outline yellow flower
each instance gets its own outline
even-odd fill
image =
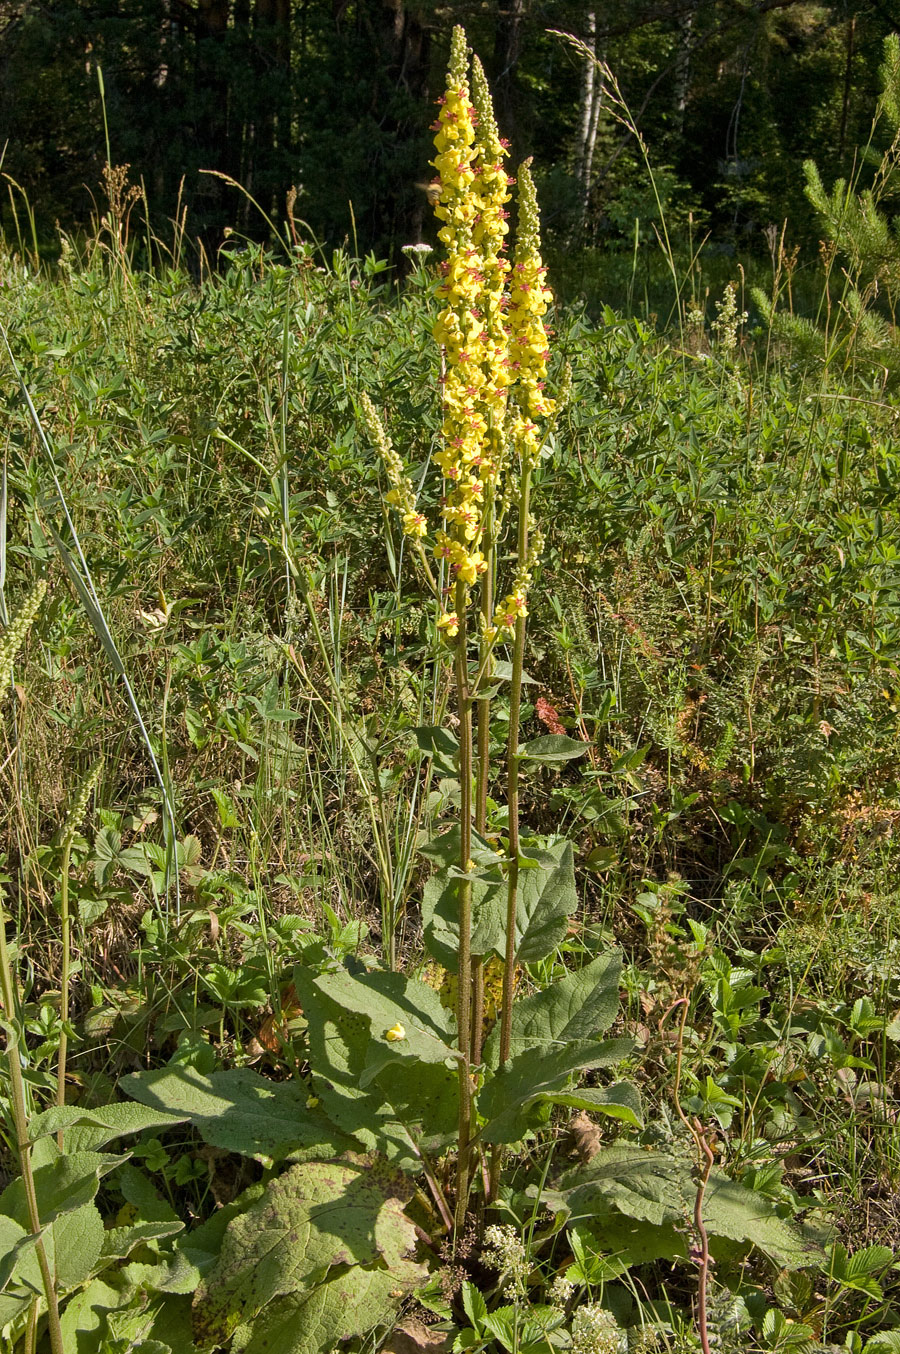
[[[457,635],[459,627],[458,618],[455,612],[445,613],[438,619],[437,624],[438,629],[442,631],[447,638],[451,638]]]
[[[427,521],[423,514],[412,509],[404,512],[402,519],[403,529],[406,535],[415,538],[425,536],[427,529]]]
[[[401,1041],[406,1039],[406,1032],[404,1026],[398,1021],[394,1026],[387,1030],[384,1035],[385,1039],[391,1042]]]

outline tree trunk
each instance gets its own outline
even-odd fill
[[[512,144],[512,160],[514,165],[522,158],[523,150],[520,144],[519,103],[517,84],[517,69],[521,51],[523,26],[526,10],[526,0],[501,0],[495,31],[493,70],[493,99],[498,123],[504,136],[509,138]]]
[[[675,125],[679,138],[683,132],[690,76],[690,63],[693,40],[693,28],[695,16],[695,9],[680,15],[677,22],[679,31],[679,45],[675,69],[674,112]]]

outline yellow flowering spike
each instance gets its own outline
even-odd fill
[[[486,507],[485,487],[495,485],[502,463],[505,443],[506,392],[510,377],[504,309],[504,287],[509,265],[504,257],[509,180],[503,167],[505,148],[499,138],[484,72],[475,58],[470,92],[464,30],[458,27],[453,32],[447,85],[436,124],[434,164],[442,187],[435,212],[442,224],[438,234],[447,251],[438,292],[444,307],[434,325],[434,337],[443,347],[446,366],[443,382],[443,446],[434,457],[448,484],[444,502],[445,530],[436,534],[435,555],[447,562],[456,579],[471,587],[483,570],[482,546]]]
[[[412,484],[403,467],[402,462],[384,428],[372,401],[367,392],[363,392],[360,397],[360,405],[363,421],[370,438],[381,460],[391,487],[385,496],[387,502],[399,512],[404,533],[415,540],[427,535],[427,518],[416,508],[416,496]]]
[[[386,1031],[384,1036],[387,1041],[394,1042],[401,1041],[406,1039],[406,1032],[404,1027],[399,1021],[395,1025]]]
[[[522,462],[534,464],[539,454],[541,442],[536,419],[553,415],[556,404],[543,394],[549,355],[547,335],[542,319],[553,296],[544,283],[545,269],[541,259],[539,218],[537,200],[528,161],[520,167],[518,175],[519,223],[514,265],[511,276],[509,308],[510,333],[510,358],[515,384],[511,397],[517,411],[512,421],[512,431]]]

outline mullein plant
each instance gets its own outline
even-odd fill
[[[541,257],[538,205],[528,160],[513,180],[506,171],[507,145],[499,135],[486,79],[477,55],[469,62],[464,29],[454,28],[447,83],[434,129],[438,238],[446,249],[438,295],[443,306],[432,331],[442,351],[442,439],[434,459],[444,478],[437,521],[422,504],[367,394],[361,395],[361,412],[390,484],[387,495],[437,605],[437,628],[452,656],[459,727],[460,824],[458,870],[458,957],[457,1019],[460,1083],[456,1226],[463,1222],[470,1183],[473,1133],[472,1072],[481,1060],[485,957],[472,954],[473,841],[486,830],[493,657],[498,645],[512,645],[508,747],[506,760],[508,820],[506,943],[501,1010],[500,1063],[508,1059],[515,972],[515,929],[520,851],[518,818],[519,724],[529,586],[543,542],[530,510],[531,483],[558,404],[544,393],[549,353],[544,317],[551,301]],[[498,544],[514,527],[516,535],[515,567],[503,590],[498,589]],[[513,260],[507,259],[508,209],[514,183],[518,193],[517,234]],[[494,1149],[492,1193],[496,1191],[500,1149]]]

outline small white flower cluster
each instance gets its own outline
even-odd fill
[[[595,1302],[579,1306],[572,1319],[571,1326],[572,1347],[573,1354],[620,1354],[621,1334],[612,1313]]]
[[[484,1249],[481,1257],[484,1264],[496,1271],[507,1280],[503,1290],[505,1297],[514,1302],[526,1295],[529,1266],[525,1248],[516,1228],[510,1224],[502,1225],[493,1224],[486,1229],[484,1236]]]
[[[729,282],[725,288],[723,300],[716,303],[717,319],[711,324],[721,348],[727,353],[732,353],[737,345],[737,330],[746,323],[748,318],[747,312],[738,312],[736,300],[736,288],[734,282]]]
[[[559,1273],[554,1279],[548,1294],[549,1304],[563,1311],[574,1294],[576,1287],[574,1283],[563,1275]]]

